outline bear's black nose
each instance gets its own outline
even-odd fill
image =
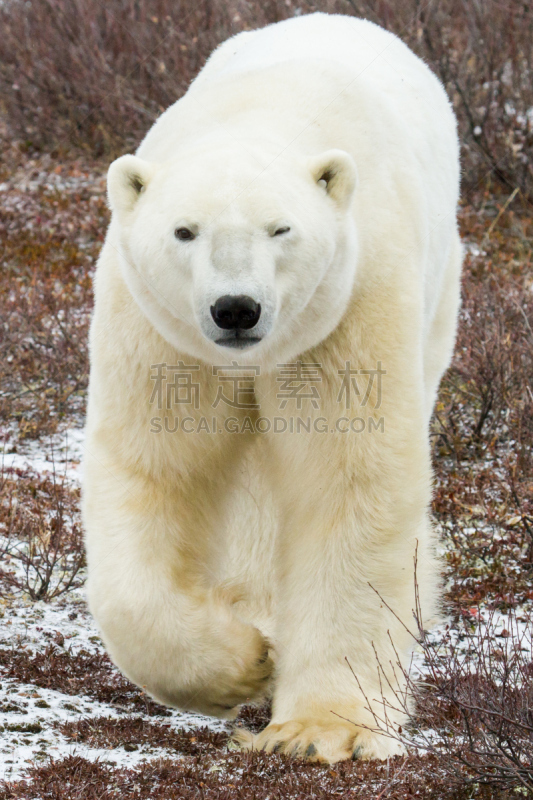
[[[210,309],[212,317],[217,326],[225,330],[251,329],[256,325],[259,320],[261,312],[261,306],[248,296],[242,295],[236,296],[230,295],[226,295],[219,298]]]

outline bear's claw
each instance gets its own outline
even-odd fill
[[[303,758],[308,760],[331,764],[344,760],[365,760],[373,758],[383,759],[404,753],[402,745],[395,740],[361,728],[349,723],[314,722],[300,723],[294,721],[282,724],[272,723],[260,733],[255,735],[244,729],[236,729],[231,740],[242,750],[259,750],[269,753],[279,753],[295,758]]]

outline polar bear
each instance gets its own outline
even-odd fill
[[[217,49],[186,93],[157,120],[135,154],[118,158],[108,169],[108,194],[112,218],[96,272],[83,500],[90,606],[112,659],[127,676],[163,704],[232,719],[241,704],[272,698],[272,722],[256,736],[241,728],[234,734],[239,745],[331,763],[351,757],[383,759],[402,750],[393,735],[404,720],[394,690],[405,689],[398,662],[406,666],[413,643],[414,559],[420,604],[427,620],[438,606],[439,583],[430,515],[431,473],[428,427],[439,381],[451,358],[458,315],[461,250],[456,218],[459,186],[459,159],[455,117],[439,80],[398,38],[366,20],[320,13],[298,17],[231,38]]]

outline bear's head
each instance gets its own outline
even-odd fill
[[[130,155],[119,158],[109,167],[108,192],[113,215],[112,229],[118,232],[109,242],[118,249],[122,273],[135,300],[162,336],[180,351],[209,363],[258,364],[272,369],[281,361],[289,361],[324,339],[337,326],[347,306],[353,285],[357,256],[357,246],[352,201],[357,175],[352,158],[345,151],[329,150],[314,157],[272,156],[267,150],[249,145],[201,146],[180,151],[179,157],[161,164]]]

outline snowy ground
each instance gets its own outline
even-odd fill
[[[64,476],[74,484],[81,485],[81,466],[83,455],[84,432],[82,428],[69,428],[60,434],[48,437],[48,441],[35,440],[26,442],[22,446],[18,443],[16,452],[12,452],[14,439],[6,437],[1,456],[1,462],[5,469],[24,469],[28,468],[42,475],[53,475]]]
[[[36,764],[49,756],[58,759],[75,754],[92,761],[132,768],[144,762],[177,756],[173,748],[155,747],[149,743],[139,745],[126,743],[122,746],[96,747],[67,738],[58,725],[104,718],[122,720],[128,718],[153,724],[154,716],[104,702],[81,693],[76,695],[3,677],[0,690],[0,777],[14,781],[24,776],[28,767]],[[45,651],[52,644],[72,655],[103,655],[105,651],[94,622],[87,608],[83,588],[79,588],[50,602],[32,600],[19,596],[4,597],[0,602],[0,647],[33,654]],[[41,475],[63,475],[72,486],[79,485],[83,452],[83,429],[71,428],[50,438],[46,444],[34,441],[18,447],[16,453],[10,452],[10,442],[6,441],[3,454],[4,470],[28,469]],[[492,647],[495,634],[501,647],[521,645],[525,651],[532,651],[531,618],[528,608],[505,614],[482,608],[470,609],[470,627],[479,639]],[[473,642],[459,629],[441,625],[430,634],[431,641],[443,658],[451,647],[468,670],[475,670]],[[164,719],[165,727],[175,731],[193,731],[202,727],[221,732],[229,730],[228,725],[213,718],[171,711]],[[413,654],[412,675],[422,677],[428,672],[421,649],[418,645]],[[421,747],[433,738],[431,731],[425,731],[422,736],[413,738]]]
[[[153,723],[155,717],[137,713],[81,695],[73,696],[60,691],[22,683],[16,680],[2,677],[0,689],[0,778],[15,780],[23,777],[28,767],[50,756],[57,760],[73,754],[112,765],[133,767],[140,763],[176,755],[175,750],[145,745],[129,745],[107,749],[92,747],[68,739],[58,728],[58,724],[98,718],[143,720]],[[50,602],[29,600],[23,597],[10,596],[0,599],[0,648],[36,653],[54,644],[74,655],[81,653],[104,654],[105,650],[86,604],[83,587]],[[4,469],[30,469],[42,475],[64,475],[72,485],[79,484],[83,451],[83,429],[71,428],[51,438],[46,445],[34,440],[10,454],[10,440],[5,443],[3,457]],[[206,726],[214,731],[227,731],[227,724],[215,719],[196,714],[172,711],[164,718],[165,726],[175,730],[194,730]]]

